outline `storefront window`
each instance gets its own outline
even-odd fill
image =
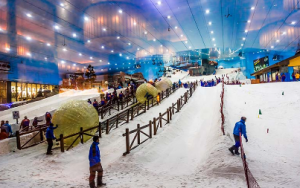
[[[27,99],[32,99],[32,84],[27,84]]]
[[[17,101],[21,101],[22,99],[21,93],[22,94],[21,92],[22,90],[21,91],[22,83],[17,83]]]
[[[37,84],[32,84],[32,98],[33,100],[36,96],[37,90]]]
[[[7,85],[6,81],[0,81],[0,104],[5,103],[7,103],[7,88],[5,87],[7,87],[6,83]]]
[[[27,98],[27,84],[26,83],[22,83],[22,100],[26,100]]]
[[[16,102],[17,100],[17,89],[16,82],[11,82],[11,102]]]

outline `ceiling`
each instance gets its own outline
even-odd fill
[[[24,57],[41,61],[57,63],[62,72],[66,67],[74,66],[80,69],[89,64],[94,65],[98,71],[106,72],[132,69],[138,61],[150,61],[156,57],[160,57],[164,61],[173,61],[175,56],[198,52],[199,57],[213,59],[219,59],[231,57],[237,57],[239,52],[254,52],[263,50],[285,52],[295,52],[297,48],[300,34],[299,26],[300,26],[299,0],[159,0],[117,0],[113,1],[105,0],[0,0],[0,59],[7,62],[12,58]],[[210,51],[217,51],[219,55],[210,56]]]

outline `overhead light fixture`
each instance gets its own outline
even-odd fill
[[[103,28],[103,31],[106,31],[106,28]]]
[[[191,46],[189,46],[189,49],[191,49]]]
[[[272,50],[274,47],[275,46],[271,46]]]
[[[46,44],[47,46],[51,46],[51,44],[49,43]]]
[[[213,31],[209,32],[212,34],[215,32]]]
[[[27,36],[26,39],[30,41],[32,38],[29,36]]]
[[[104,46],[101,46],[102,49],[104,49]]]
[[[33,16],[31,14],[27,13],[26,16],[31,18]]]
[[[158,1],[157,4],[160,5],[161,5],[161,1]]]
[[[73,66],[76,66],[76,64],[73,64]]]
[[[252,6],[251,9],[252,10],[254,10],[256,8]]]
[[[252,21],[250,20],[246,21],[249,23]]]
[[[213,45],[216,46],[216,44]]]
[[[246,40],[245,36],[244,38],[243,36],[243,40]]]
[[[60,6],[64,7],[65,6],[64,3],[60,3]]]
[[[244,46],[244,44],[241,44],[241,46]]]
[[[99,60],[99,62],[102,62],[102,60]]]
[[[189,41],[185,41],[186,45],[188,42]]]
[[[128,45],[131,45],[131,43],[128,43]]]
[[[147,31],[145,31],[144,33],[146,36],[147,32]]]
[[[292,21],[291,24],[294,25],[296,24],[296,21]]]
[[[60,26],[56,25],[53,27],[57,30],[60,28],[58,27]]]
[[[180,36],[182,39],[183,35],[183,34],[181,34]]]
[[[110,64],[109,61],[108,64]]]
[[[279,41],[281,40],[276,40],[277,43],[281,42]]]
[[[91,61],[93,58],[94,57],[90,57]]]
[[[206,11],[206,14],[209,14],[210,12],[210,10],[208,8]]]
[[[119,55],[120,56],[122,56],[121,52]]]
[[[65,64],[65,61],[62,60],[61,63],[64,64]]]
[[[128,55],[126,58],[127,59],[129,59]]]
[[[171,19],[171,16],[169,15],[166,17],[169,19]]]
[[[89,19],[86,15],[84,18],[85,21],[89,21]]]
[[[175,30],[176,29],[179,27],[175,26]]]
[[[249,32],[247,31],[249,30],[245,30],[245,33]]]
[[[136,25],[136,22],[134,22],[134,25]]]
[[[115,50],[111,50],[111,53],[115,52],[113,51]]]
[[[139,49],[141,48],[137,48],[137,51],[141,50]]]
[[[10,51],[10,48],[5,48],[6,51]]]
[[[79,52],[79,56],[82,56],[81,52],[80,54]]]
[[[46,60],[47,60],[47,57],[43,58]]]
[[[77,37],[77,34],[75,33],[73,33],[73,37]]]
[[[282,34],[282,35],[286,35],[286,34],[285,30]]]
[[[215,41],[215,38],[212,38],[212,41]]]
[[[26,54],[27,56],[31,56],[31,53],[27,52]]]
[[[157,39],[153,39],[154,43],[156,40]]]
[[[120,36],[117,36],[117,39],[120,39]]]
[[[123,14],[122,13],[122,10],[120,8],[119,13]]]
[[[88,40],[86,41],[89,43],[92,41]]]
[[[209,25],[212,25],[212,22],[208,22]]]
[[[65,48],[63,48],[63,51],[67,51],[67,49]]]

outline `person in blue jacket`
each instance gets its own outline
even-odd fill
[[[179,87],[181,87],[182,82],[181,82],[180,78],[179,80],[178,84],[179,82]]]
[[[50,123],[50,126],[47,128],[46,133],[46,137],[48,144],[47,153],[45,154],[50,155],[52,155],[52,150],[51,152],[53,144],[53,139],[56,139],[54,135],[54,128],[55,130],[58,126],[57,124],[55,128],[53,125],[53,123]]]
[[[93,142],[90,148],[89,153],[90,171],[89,182],[90,188],[96,188],[95,183],[96,172],[98,172],[97,181],[97,187],[107,185],[102,181],[103,173],[103,169],[101,163],[101,159],[99,147],[98,148],[99,142],[99,136],[94,136],[93,138]]]
[[[11,126],[9,123],[9,121],[6,121],[4,125],[3,125],[6,129],[6,131],[9,135],[10,136],[14,135],[13,134]]]
[[[233,131],[233,135],[235,140],[235,145],[234,145],[230,148],[229,149],[230,152],[234,155],[234,154],[239,155],[240,153],[238,152],[240,145],[240,141],[239,136],[240,132],[242,136],[243,135],[247,143],[248,141],[248,140],[246,132],[246,127],[245,123],[246,121],[246,117],[242,117],[240,121],[236,123]],[[232,151],[236,150],[235,151],[235,152]]]

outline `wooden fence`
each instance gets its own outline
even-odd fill
[[[184,93],[185,94],[178,99],[177,99],[176,103],[172,103],[171,107],[167,108],[165,112],[161,113],[159,113],[158,117],[154,117],[153,120],[149,120],[149,123],[145,125],[141,126],[138,123],[136,129],[130,131],[129,128],[126,128],[125,133],[121,136],[125,137],[125,142],[126,150],[123,154],[124,156],[130,153],[130,151],[136,148],[141,144],[142,144],[153,137],[153,135],[157,135],[159,128],[162,128],[172,120],[174,114],[179,112],[182,108],[188,101],[191,97],[192,95],[195,91],[197,86],[198,86],[198,82],[196,81],[190,89]],[[143,141],[141,136],[142,134],[145,139]],[[129,138],[133,137],[133,139],[132,140]],[[131,137],[129,136],[132,135]]]
[[[224,77],[222,80],[222,89],[220,97],[221,99],[220,107],[221,119],[222,119],[221,126],[221,130],[224,136],[225,134],[224,125],[225,121],[225,117],[223,112],[224,100]]]
[[[117,128],[125,123],[129,123],[129,121],[134,119],[134,117],[136,117],[144,113],[152,107],[153,107],[159,104],[158,103],[155,96],[155,98],[152,98],[144,103],[136,103],[132,105],[128,108],[111,117],[104,121],[99,123],[99,125],[90,128],[85,130],[81,127],[79,131],[76,133],[66,136],[65,137],[62,133],[59,138],[60,139],[55,140],[60,142],[60,146],[61,152],[65,152],[64,140],[76,137],[75,138],[70,146],[66,149],[67,151],[71,148],[72,148],[75,142],[76,142],[79,138],[82,144],[84,140],[84,136],[88,136],[90,137],[95,136],[88,133],[86,133],[90,131],[96,129],[99,131],[99,135],[101,139],[103,133],[108,134],[113,130]],[[161,92],[160,100],[163,100],[167,98],[171,94],[175,92],[178,88],[173,89],[169,88],[166,92]]]

